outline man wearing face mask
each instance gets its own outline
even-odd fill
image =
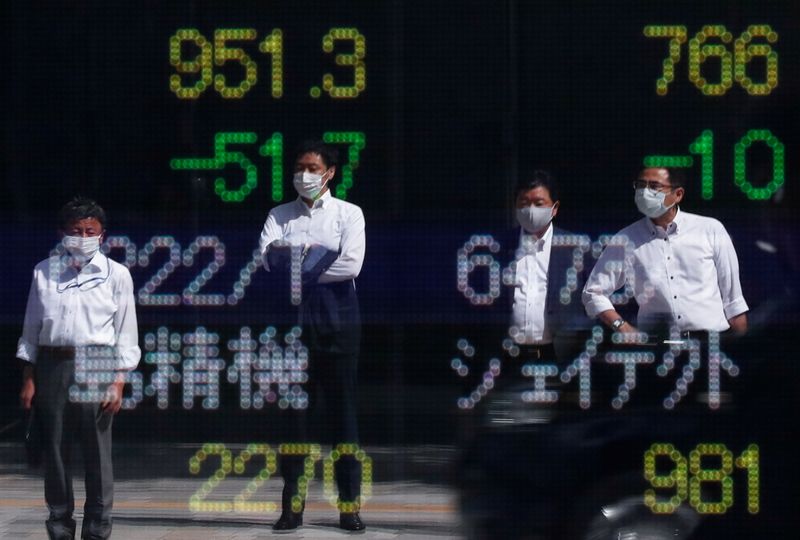
[[[562,366],[574,360],[586,339],[589,322],[574,291],[581,291],[587,271],[585,266],[576,270],[575,281],[571,287],[569,276],[574,266],[574,243],[567,240],[573,234],[552,225],[560,206],[557,185],[552,175],[546,171],[537,170],[518,184],[515,197],[516,217],[521,228],[515,229],[511,244],[517,246],[510,258],[514,276],[511,312],[512,318],[509,334],[519,349],[519,355],[509,358],[499,381],[502,386],[519,379],[521,366],[526,363],[555,363]],[[566,287],[569,292],[569,302],[562,301]]]
[[[260,246],[266,269],[287,271],[290,261],[291,245],[302,250],[302,301],[299,307],[303,343],[309,348],[308,375],[308,408],[314,408],[324,399],[324,415],[329,439],[333,445],[358,443],[356,415],[356,376],[361,333],[359,308],[354,280],[360,272],[365,255],[365,220],[359,206],[332,197],[329,186],[336,172],[337,152],[320,141],[307,141],[297,150],[293,183],[299,197],[295,201],[275,207],[270,212],[260,237]],[[277,531],[291,531],[302,525],[305,494],[300,485],[306,456],[281,454],[280,467],[284,481],[281,516],[272,528]],[[351,532],[366,529],[359,516],[360,474],[358,463],[353,455],[343,455],[333,464],[339,493],[340,527]],[[296,416],[296,440],[286,442],[320,442],[319,434],[309,433],[306,427],[307,415],[302,408],[286,412]]]
[[[634,183],[636,206],[645,217],[620,231],[616,237],[628,241],[628,256],[623,247],[607,247],[599,259],[584,289],[583,298],[587,313],[615,331],[634,332],[638,329],[618,313],[608,297],[627,283],[632,286],[639,309],[636,325],[648,332],[665,323],[678,329],[684,337],[702,337],[702,333],[710,331],[722,332],[730,329],[734,334],[744,334],[747,328],[747,305],[743,297],[739,278],[738,259],[729,235],[721,223],[715,219],[688,213],[678,208],[685,191],[685,179],[680,169],[660,168],[645,168]]]
[[[113,499],[113,473],[111,459],[111,427],[113,415],[121,408],[124,373],[137,367],[140,357],[132,278],[127,268],[107,258],[99,249],[103,237],[106,218],[103,209],[89,198],[77,197],[66,204],[60,211],[59,218],[63,249],[36,265],[29,294],[22,335],[15,356],[24,361],[23,378],[20,400],[23,409],[34,407],[42,428],[44,459],[45,497],[50,514],[45,526],[51,539],[74,539],[76,524],[72,517],[74,507],[69,452],[71,432],[78,433],[84,457],[86,497],[81,537],[85,539],[104,539],[110,536]],[[102,353],[103,372],[108,375],[110,384],[95,402],[73,402],[69,389],[76,384],[76,360],[98,356],[91,353]]]

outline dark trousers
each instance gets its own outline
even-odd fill
[[[301,309],[302,338],[309,350],[308,380],[306,387],[309,397],[308,409],[290,411],[294,443],[319,442],[331,443],[335,449],[339,444],[358,444],[356,395],[358,358],[360,350],[361,327],[357,301],[352,281],[311,288]],[[340,511],[354,511],[361,491],[361,466],[353,455],[343,455],[333,464],[339,496]],[[279,462],[284,484],[282,503],[284,511],[289,511],[300,490],[298,484],[304,470],[305,456],[281,455]]]
[[[299,443],[320,442],[329,442],[335,447],[340,444],[356,444],[358,440],[356,412],[356,380],[357,354],[333,354],[310,350],[309,355],[308,382],[309,408],[305,410],[292,410],[288,412],[292,417],[293,442]],[[333,464],[340,503],[355,503],[360,495],[360,466],[353,455],[343,455]],[[305,456],[280,455],[279,464],[284,483],[282,502],[283,509],[287,511],[291,508],[291,499],[299,494],[299,480],[304,470]]]
[[[99,403],[71,403],[69,397],[69,387],[74,384],[75,361],[50,358],[45,351],[37,360],[35,406],[41,422],[44,455],[45,497],[50,513],[46,526],[51,539],[74,538],[75,522],[72,518],[74,507],[70,453],[70,444],[75,434],[79,436],[84,461],[86,497],[81,538],[96,539],[107,539],[111,532],[111,513],[113,502],[113,473],[111,455],[111,427],[113,415],[101,413]]]

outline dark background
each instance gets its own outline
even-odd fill
[[[497,309],[472,306],[456,288],[456,253],[474,233],[503,234],[513,223],[509,204],[515,182],[536,168],[552,169],[563,185],[558,224],[594,239],[638,219],[630,183],[646,154],[682,155],[705,128],[714,131],[714,198],[701,200],[699,157],[695,157],[684,209],[721,219],[733,237],[741,262],[741,277],[755,335],[790,335],[798,323],[795,276],[800,268],[798,249],[798,94],[800,79],[800,3],[788,1],[662,2],[385,1],[113,2],[15,2],[4,7],[3,141],[0,162],[5,195],[0,201],[0,223],[5,231],[0,344],[5,357],[0,424],[15,419],[18,378],[13,356],[22,321],[31,268],[57,242],[55,212],[77,192],[95,197],[110,214],[109,235],[128,236],[140,249],[154,235],[172,235],[184,249],[199,235],[215,235],[226,244],[226,264],[203,291],[227,294],[249,260],[270,207],[270,160],[256,150],[275,131],[284,135],[284,171],[290,171],[295,144],[328,131],[361,131],[367,139],[348,199],[363,208],[367,222],[367,254],[358,289],[366,326],[361,365],[362,443],[453,442],[458,435],[456,399],[474,388],[489,359],[502,353],[497,336],[486,331],[486,321],[498,322]],[[735,38],[750,24],[769,24],[778,34],[779,86],[766,96],[750,96],[735,82],[724,96],[706,97],[688,80],[688,48],[685,43],[666,97],[654,92],[669,40],[644,37],[647,24],[684,24],[691,38],[704,24],[724,24]],[[216,28],[255,28],[257,40],[238,43],[257,64],[259,81],[241,100],[223,99],[211,86],[196,100],[180,100],[169,89],[169,38],[180,28],[192,27],[211,40]],[[240,412],[235,386],[223,381],[220,411],[181,410],[179,385],[173,385],[170,410],[161,411],[150,396],[117,425],[114,436],[140,441],[251,440],[255,424],[264,441],[278,438],[278,410]],[[295,315],[271,306],[287,290],[274,288],[260,269],[237,306],[194,308],[139,307],[140,338],[162,326],[185,333],[201,325],[222,335],[222,357],[231,362],[224,344],[246,325],[260,333],[269,324],[286,331]],[[733,183],[733,146],[749,129],[769,129],[785,146],[786,186],[767,201],[750,201]],[[173,158],[212,157],[215,132],[257,132],[258,144],[234,146],[258,166],[259,186],[241,203],[225,203],[213,193],[213,179],[222,174],[233,187],[243,181],[242,171],[173,171],[168,164]],[[328,71],[346,85],[352,76],[321,49],[321,36],[336,26],[355,27],[366,37],[367,90],[355,99],[311,98],[308,90]],[[270,97],[267,57],[256,46],[274,27],[284,30],[284,96]],[[764,340],[758,378],[761,389],[781,379],[782,363],[792,361],[784,342]],[[768,183],[772,154],[757,142],[748,150],[748,177],[755,186]],[[477,345],[470,379],[461,379],[449,368],[460,337]],[[207,251],[193,267],[178,270],[160,290],[178,293],[209,259]],[[166,259],[156,254],[147,268],[131,268],[138,289]],[[702,69],[709,80],[718,81],[719,63],[710,59]],[[755,59],[747,71],[757,81],[763,80],[763,63]],[[213,71],[240,81],[241,69],[215,67]],[[291,177],[285,174],[283,203],[292,199]],[[485,274],[472,275],[475,289],[485,289]],[[350,44],[337,41],[336,52],[350,52]],[[146,381],[152,369],[141,362]]]

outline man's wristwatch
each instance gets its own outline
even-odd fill
[[[618,318],[611,323],[611,328],[616,331],[620,329],[626,322],[623,318]]]

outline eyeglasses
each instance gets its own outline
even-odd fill
[[[669,185],[665,185],[655,181],[637,180],[633,182],[633,187],[635,190],[642,189],[647,189],[654,192],[671,191],[673,188]]]

